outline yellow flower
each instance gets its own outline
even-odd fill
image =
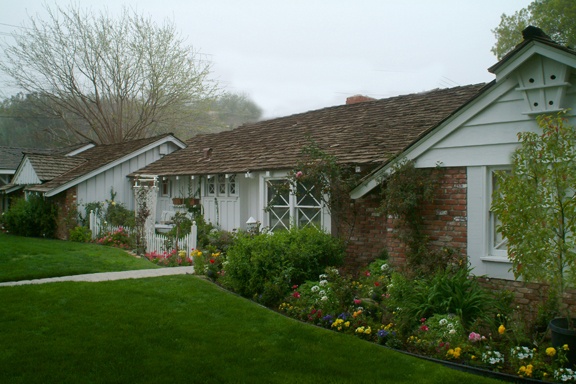
[[[471,360],[475,360],[478,358],[474,355],[472,355],[471,358]]]
[[[502,335],[503,334],[504,334],[506,330],[505,326],[501,324],[498,329],[498,333]]]
[[[564,351],[569,351],[569,347],[568,344],[564,344],[562,348],[563,348]]]
[[[364,331],[365,334],[371,334],[371,327],[367,327]]]
[[[349,327],[350,326],[350,322],[348,321],[347,321],[344,323],[345,327]]]
[[[548,347],[545,352],[548,356],[552,357],[556,355],[556,349],[552,347]]]

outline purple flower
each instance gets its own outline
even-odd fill
[[[389,334],[389,332],[383,329],[382,329],[377,332],[377,336],[380,338],[384,338],[388,336]]]

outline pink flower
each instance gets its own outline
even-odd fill
[[[363,301],[359,299],[354,299],[354,304],[358,305]]]
[[[302,171],[298,171],[297,173],[296,171],[295,177],[297,178],[301,178],[303,175]]]
[[[366,271],[364,272],[365,276],[370,276],[370,274],[371,276],[370,271]]]
[[[429,327],[428,326],[424,324],[424,326],[423,324],[420,328],[421,331],[423,331],[427,332],[429,329]]]
[[[469,335],[469,341],[473,342],[477,342],[481,340],[482,340],[482,336],[480,334],[473,332],[472,331]]]
[[[298,293],[297,291],[293,293],[292,296],[298,299],[299,297],[300,299],[300,296],[299,291]]]
[[[298,285],[293,285],[292,288],[294,290],[296,290],[298,287]]]
[[[425,323],[426,322],[426,318],[421,318],[420,321],[421,323]]]

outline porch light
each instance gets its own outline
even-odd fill
[[[249,170],[247,173],[246,171],[245,178],[253,178],[253,176]]]
[[[190,177],[191,180],[194,180],[195,178],[194,174],[193,176],[192,174]]]

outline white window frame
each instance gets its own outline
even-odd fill
[[[211,197],[238,197],[239,193],[239,188],[238,179],[236,174],[218,174],[214,175],[210,175],[210,177],[206,177],[205,191],[205,195]]]
[[[487,238],[488,242],[487,247],[488,253],[487,257],[495,261],[502,261],[509,262],[507,249],[503,249],[497,245],[502,245],[506,243],[500,242],[499,244],[495,244],[496,231],[497,219],[495,215],[491,210],[493,191],[494,193],[494,182],[495,172],[500,171],[511,171],[511,166],[495,166],[491,167],[488,167],[486,176],[487,194],[486,198],[487,202],[487,216],[486,220],[487,226]]]
[[[302,204],[304,197],[299,197],[296,193],[291,187],[288,196],[288,201],[284,200],[287,204],[276,205],[277,207],[285,209],[288,216],[288,228],[283,222],[284,215],[277,217],[278,221],[277,225],[272,226],[272,222],[271,218],[275,213],[269,210],[266,215],[266,222],[272,232],[276,229],[288,229],[293,226],[301,227],[299,220],[302,218],[302,214],[301,209],[318,209],[318,212],[310,218],[304,215],[307,220],[305,226],[310,224],[320,229],[324,229],[324,206],[323,202],[312,195],[313,199],[319,204],[314,206],[310,205]],[[270,183],[276,181],[286,181],[286,177],[275,177],[273,178],[267,178],[264,180],[265,190],[265,207],[270,209],[269,202],[270,204],[269,187]],[[314,224],[314,220],[309,220],[317,218],[320,219],[318,224]]]

